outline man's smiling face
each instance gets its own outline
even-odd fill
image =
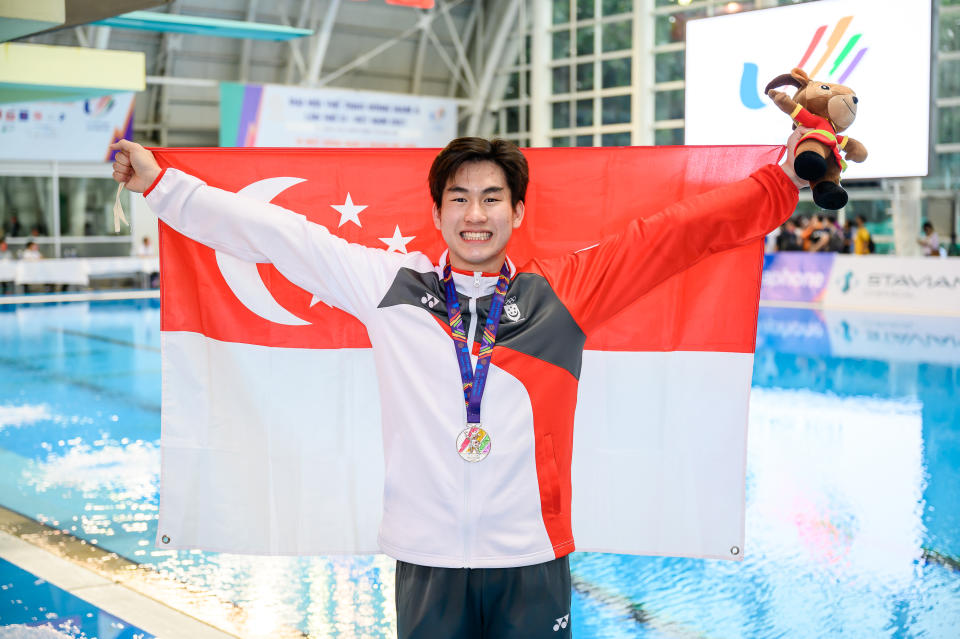
[[[434,223],[441,233],[448,247],[451,265],[455,268],[468,271],[498,272],[505,258],[507,245],[514,229],[519,227],[522,222],[524,211],[523,202],[518,202],[515,208],[511,203],[511,195],[502,167],[491,161],[464,162],[452,178],[448,180],[442,195],[440,208],[434,205],[433,212]]]

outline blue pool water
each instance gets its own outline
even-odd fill
[[[18,626],[22,628],[32,628],[45,627],[54,630],[64,639],[156,639],[152,635],[108,613],[6,561],[0,559],[0,626]],[[0,638],[5,635],[0,630]]]
[[[828,313],[764,307],[760,315],[749,437],[746,558],[742,563],[575,553],[571,562],[574,578],[573,626],[576,638],[651,637],[957,637],[960,603],[960,319]],[[248,634],[267,636],[278,626],[292,627],[315,637],[394,637],[392,562],[383,556],[346,558],[261,558],[155,549],[159,470],[160,342],[158,303],[146,301],[0,306],[0,503],[201,589],[213,607],[241,606]]]

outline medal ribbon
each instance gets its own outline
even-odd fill
[[[510,271],[506,261],[502,267],[483,332],[480,349],[475,371],[471,365],[470,350],[452,275],[452,268],[448,260],[443,272],[448,319],[451,329],[462,379],[464,396],[467,412],[467,423],[480,424],[480,406],[490,362],[510,277]]]

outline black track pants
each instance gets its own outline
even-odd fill
[[[558,639],[571,637],[569,618],[571,599],[571,580],[567,556],[544,563],[516,568],[465,569],[427,567],[398,561],[396,571],[396,598],[398,637],[404,639]]]

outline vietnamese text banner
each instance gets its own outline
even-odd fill
[[[221,115],[220,146],[289,147],[443,147],[457,135],[457,103],[450,99],[342,89],[319,89],[274,85],[221,83]]]

